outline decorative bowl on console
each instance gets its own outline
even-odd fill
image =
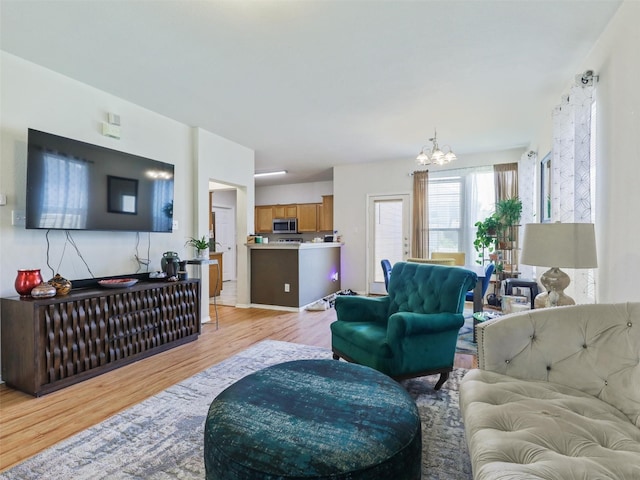
[[[98,281],[99,285],[106,288],[122,288],[131,287],[139,281],[137,279],[129,278],[119,278],[117,279],[107,279]]]
[[[16,291],[21,297],[29,297],[33,288],[43,282],[43,280],[39,269],[19,269],[14,284]]]
[[[54,286],[57,292],[57,295],[62,296],[67,295],[71,291],[72,287],[72,282],[69,280],[61,276],[60,274],[56,273],[54,277],[47,282]]]
[[[31,297],[36,298],[50,298],[56,296],[57,291],[54,286],[47,282],[43,282],[33,288],[30,293]]]

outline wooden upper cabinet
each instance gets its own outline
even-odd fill
[[[273,225],[273,219],[283,219],[294,218],[298,219],[298,232],[333,232],[333,195],[327,195],[322,197],[323,199],[322,203],[294,204],[272,205],[263,205],[255,207],[255,233],[272,233]]]
[[[333,231],[333,195],[326,195],[322,197],[323,199],[322,205],[319,210],[321,214],[318,221],[319,225],[318,231]]]
[[[273,218],[277,219],[298,218],[298,206],[294,204],[288,205],[272,205],[273,214]]]
[[[255,229],[256,233],[271,233],[273,229],[273,209],[271,205],[266,206],[255,206]]]
[[[297,207],[298,217],[298,232],[318,232],[318,204],[313,203],[311,204],[299,204]]]

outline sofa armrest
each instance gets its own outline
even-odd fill
[[[335,302],[335,307],[338,321],[355,322],[370,321],[386,323],[388,315],[389,305],[389,296],[377,297],[351,296],[337,296]]]
[[[499,317],[476,325],[476,334],[478,354],[478,368],[508,375],[513,359],[518,358],[519,354],[530,345],[535,329],[528,312],[520,312]],[[524,370],[523,375],[530,374],[532,369]]]

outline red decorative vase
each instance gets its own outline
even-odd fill
[[[44,281],[43,280],[39,269],[19,269],[15,282],[15,288],[18,294],[22,297],[29,297],[32,289]]]

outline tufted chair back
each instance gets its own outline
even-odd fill
[[[401,262],[397,262],[393,268],[388,288],[389,302],[389,316],[397,312],[432,313],[463,313],[466,292],[474,288],[477,278],[475,273],[463,268],[437,265]]]
[[[479,363],[479,368],[522,379],[546,381],[564,385],[577,389],[596,397],[622,411],[636,426],[640,427],[640,303],[623,303],[617,304],[581,305],[541,309],[508,315],[477,326]]]

